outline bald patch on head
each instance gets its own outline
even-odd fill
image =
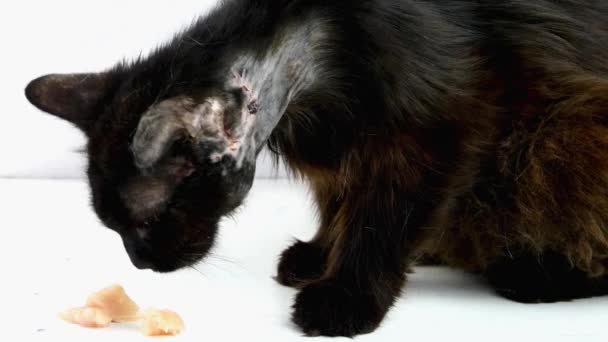
[[[162,212],[173,195],[176,188],[184,178],[190,175],[194,172],[194,167],[190,162],[180,157],[178,157],[168,161],[165,161],[151,173],[131,179],[120,191],[120,197],[130,213],[131,218],[137,221],[144,222]]]
[[[145,177],[134,180],[127,184],[120,194],[124,204],[129,211],[131,218],[140,222],[144,222],[158,213],[164,210],[165,205],[172,194],[172,190],[169,183],[162,179],[151,177]]]
[[[205,156],[197,156],[207,160],[212,163],[218,163],[226,156],[234,161],[239,168],[244,159],[255,159],[255,147],[252,140],[255,115],[251,109],[253,100],[244,87],[238,87],[236,91],[242,91],[242,97],[226,96],[219,95],[210,97],[199,103],[188,97],[178,97],[169,99],[151,107],[141,118],[131,146],[137,167],[142,170],[148,170],[156,165],[176,141],[183,139],[200,146],[204,146]]]

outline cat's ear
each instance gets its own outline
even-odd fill
[[[154,167],[157,163],[167,152],[175,142],[183,138],[190,136],[189,132],[193,129],[192,125],[196,105],[191,99],[183,97],[169,99],[152,106],[142,115],[132,142],[131,147],[137,167],[143,170],[148,170]]]
[[[79,128],[86,132],[90,129],[103,109],[103,103],[115,88],[116,76],[109,73],[92,73],[88,74],[56,74],[44,76],[34,80],[26,87],[25,92],[27,99],[35,106],[41,110],[73,123]]]
[[[242,96],[224,96],[216,96],[208,97],[203,101],[199,101],[186,97],[176,97],[165,100],[150,107],[142,116],[132,142],[131,146],[136,166],[143,171],[153,169],[158,165],[177,142],[184,142],[189,146],[194,158],[200,162],[209,162],[216,164],[223,160],[236,160],[238,152],[242,150],[253,151],[252,146],[241,147],[252,139],[252,131],[254,117]]]

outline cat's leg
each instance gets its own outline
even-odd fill
[[[309,336],[323,335],[328,336],[352,336],[370,332],[377,328],[399,295],[405,280],[409,243],[415,244],[421,236],[420,221],[423,211],[415,211],[391,189],[378,186],[374,190],[356,191],[346,194],[329,230],[335,237],[335,241],[328,255],[326,271],[321,279],[307,284],[296,297],[292,320]]]
[[[325,270],[328,251],[325,247],[325,237],[315,237],[312,241],[306,242],[298,240],[281,254],[276,279],[282,285],[293,287],[302,287],[306,284],[318,279],[322,276]],[[324,236],[323,232],[323,226],[321,226],[318,236]]]
[[[485,275],[491,285],[499,295],[514,301],[525,303],[546,303],[571,300],[581,298],[608,295],[608,277],[591,277],[585,272],[571,265],[565,256],[548,251],[539,255],[528,253],[520,253],[511,258],[505,258],[493,264],[486,270]]]
[[[334,188],[335,182],[330,182],[318,181],[311,181],[311,186],[314,194],[320,217],[320,226],[314,238],[310,242],[297,241],[281,254],[278,269],[276,280],[282,285],[294,287],[302,287],[312,281],[319,279],[326,270],[328,253],[333,246],[334,239],[329,228],[339,208],[339,200],[336,195],[342,190]]]

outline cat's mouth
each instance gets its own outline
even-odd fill
[[[172,251],[169,249],[154,247],[149,244],[143,243],[128,237],[122,237],[123,244],[132,264],[137,268],[141,270],[150,270],[161,273],[167,273],[195,265],[202,260],[207,253],[207,250],[197,250],[196,252],[176,251]]]
[[[123,244],[132,263],[135,267],[141,270],[150,270],[161,273],[165,273],[172,272],[185,267],[190,266],[196,262],[187,262],[179,258],[169,259],[157,258],[152,250],[135,246],[132,241],[123,239]]]
[[[137,228],[124,229],[119,231],[125,249],[133,265],[137,268],[143,270],[150,270],[161,273],[166,273],[192,266],[201,261],[206,256],[213,245],[218,223],[214,220],[202,220],[189,217],[197,222],[194,224],[188,220],[186,212],[179,211],[171,208],[161,215],[159,219],[135,226]]]

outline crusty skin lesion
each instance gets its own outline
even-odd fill
[[[250,186],[242,186],[238,180],[249,178],[242,175],[249,174],[256,156],[253,140],[253,129],[256,117],[249,109],[253,100],[248,92],[242,87],[232,87],[231,93],[239,96],[222,93],[215,94],[201,101],[189,96],[180,96],[165,100],[149,108],[140,121],[131,146],[135,164],[141,173],[140,177],[129,181],[121,191],[121,197],[128,208],[132,217],[138,221],[143,221],[163,210],[181,181],[195,172],[196,167],[205,168],[201,171],[218,173],[226,180],[227,190],[232,196],[243,197]],[[192,147],[194,161],[182,156],[167,156],[169,149],[179,140],[186,141]]]
[[[210,163],[218,163],[225,155],[237,161],[237,167],[247,158],[247,146],[252,137],[255,117],[250,110],[252,103],[247,92],[243,90],[245,101],[238,103],[231,99],[220,96],[210,97],[198,104],[192,97],[177,97],[166,100],[152,107],[142,116],[131,146],[138,168],[145,170],[154,166],[164,155],[173,143],[179,139],[186,139],[197,144],[205,144],[210,154],[206,157]]]
[[[181,96],[170,98],[152,106],[143,114],[131,145],[136,165],[144,173],[155,166],[177,140],[184,139],[199,147],[198,158],[212,165],[219,165],[224,176],[248,166],[255,166],[256,157],[265,145],[271,134],[292,101],[321,78],[324,69],[321,60],[316,52],[318,44],[311,44],[310,39],[319,40],[325,36],[319,33],[322,29],[322,25],[312,23],[291,28],[291,34],[285,34],[275,38],[279,47],[262,56],[245,51],[234,53],[232,66],[226,74],[224,90],[216,90],[202,98],[195,96]]]

